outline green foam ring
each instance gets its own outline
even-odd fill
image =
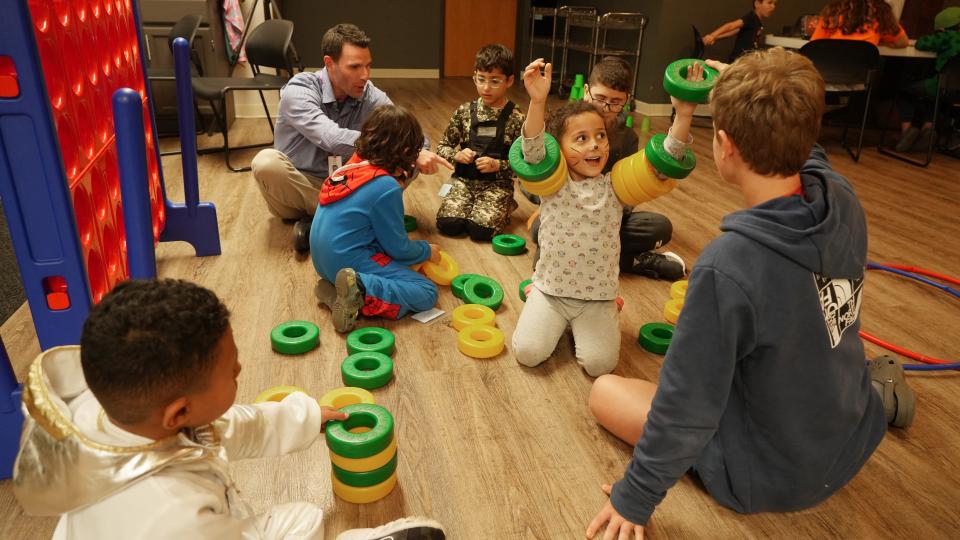
[[[663,86],[668,94],[678,99],[688,102],[701,104],[709,102],[710,93],[719,74],[718,71],[706,65],[703,60],[693,59],[688,58],[675,61],[668,65],[664,73]],[[704,65],[703,81],[686,81],[687,70],[695,63],[700,63]]]

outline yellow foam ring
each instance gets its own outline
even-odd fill
[[[349,405],[361,403],[372,404],[376,403],[374,396],[368,391],[362,388],[352,387],[342,387],[327,392],[318,402],[321,406],[325,406],[339,409]]]
[[[288,395],[295,392],[306,392],[300,388],[293,386],[274,386],[263,391],[255,398],[254,403],[260,403],[269,401],[280,402]]]
[[[635,171],[637,171],[639,184],[644,190],[648,194],[655,198],[668,194],[678,185],[678,181],[670,178],[663,180],[657,177],[652,165],[645,155],[645,150],[641,150],[639,153],[642,158],[634,163]]]
[[[641,201],[641,203],[653,200],[656,196],[648,192],[644,187],[642,178],[645,160],[641,151],[624,159],[625,163],[624,175],[622,179],[625,188],[633,194],[635,198]]]
[[[502,331],[495,327],[479,325],[473,325],[463,328],[458,335],[458,349],[464,354],[471,357],[481,359],[492,358],[504,350],[504,337]]]
[[[395,487],[397,483],[396,471],[382,483],[367,487],[357,487],[349,486],[341,482],[334,474],[330,475],[334,494],[346,501],[357,504],[362,504],[371,503],[381,499],[388,495]]]
[[[642,202],[635,197],[632,192],[628,191],[625,186],[623,180],[624,176],[626,176],[624,160],[616,162],[611,173],[611,179],[613,188],[616,196],[622,203],[628,206],[634,206],[638,205]]]
[[[565,160],[561,159],[560,164],[551,176],[540,182],[532,182],[520,180],[525,189],[532,194],[542,196],[551,195],[557,192],[563,185],[567,178],[568,172],[567,166]]]
[[[449,254],[444,251],[439,251],[440,263],[434,263],[429,260],[423,263],[422,271],[430,280],[439,285],[449,285],[456,276],[460,274],[459,267],[455,260]]]
[[[354,472],[368,472],[384,466],[393,458],[397,451],[396,437],[394,436],[389,444],[384,450],[377,454],[364,458],[349,458],[341,456],[332,452],[329,453],[333,464],[344,470]]]
[[[676,324],[678,318],[684,304],[684,299],[680,299],[672,298],[665,303],[664,310],[664,317],[666,321],[672,324]]]
[[[455,329],[459,331],[468,326],[474,325],[495,326],[495,312],[490,308],[486,306],[477,304],[464,304],[453,310],[452,317],[453,325]]]
[[[372,428],[365,426],[358,426],[348,430],[350,433],[354,433],[356,434],[369,432]]]
[[[670,297],[673,299],[684,299],[688,286],[688,280],[680,280],[673,283],[670,288]]]
[[[421,263],[417,263],[410,266],[410,269],[416,272],[420,271],[424,263],[422,261]]]

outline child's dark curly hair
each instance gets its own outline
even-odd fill
[[[580,114],[589,113],[595,114],[602,119],[602,117],[594,105],[588,102],[577,100],[578,101],[568,102],[555,111],[551,113],[546,124],[546,131],[559,141],[561,138],[566,128],[566,124],[569,119]]]
[[[423,146],[423,132],[415,116],[405,108],[393,105],[380,106],[367,118],[362,127],[360,135],[356,142],[356,152],[363,159],[394,174],[398,168],[408,172],[416,160]]]
[[[159,280],[130,280],[120,283],[91,310],[84,324],[81,337],[81,360],[83,372],[88,386],[111,418],[130,424],[142,421],[155,411],[188,392],[205,389],[215,362],[214,349],[229,327],[229,311],[212,291],[182,280],[163,279]]]
[[[482,47],[476,54],[474,68],[477,71],[482,71],[491,72],[498,68],[506,77],[513,76],[515,72],[514,57],[513,53],[506,47],[500,44],[490,44]]]

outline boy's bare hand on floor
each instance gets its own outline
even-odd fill
[[[633,538],[640,540],[644,538],[644,530],[643,526],[637,525],[623,518],[614,508],[608,498],[604,506],[593,519],[588,526],[586,533],[586,538],[592,540],[597,533],[602,530],[603,526],[607,525],[603,536],[603,540],[629,540]],[[613,487],[609,484],[605,484],[600,487],[609,496]]]

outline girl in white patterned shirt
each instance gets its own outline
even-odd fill
[[[549,91],[552,66],[539,58],[525,68],[522,79],[531,99],[522,139],[523,159],[529,163],[540,163],[546,156],[544,137],[545,127],[560,145],[561,158],[567,162],[568,178],[555,194],[542,196],[539,241],[541,255],[534,272],[533,281],[513,336],[513,350],[518,362],[529,367],[538,365],[550,357],[567,326],[571,326],[576,349],[576,358],[588,374],[595,377],[613,371],[619,360],[620,338],[617,300],[620,247],[619,232],[623,206],[615,194],[609,174],[601,174],[609,155],[609,144],[603,119],[592,104],[580,101],[565,104],[551,116],[549,126],[544,123],[546,97]],[[670,143],[677,144],[688,139],[689,125],[674,125]]]

